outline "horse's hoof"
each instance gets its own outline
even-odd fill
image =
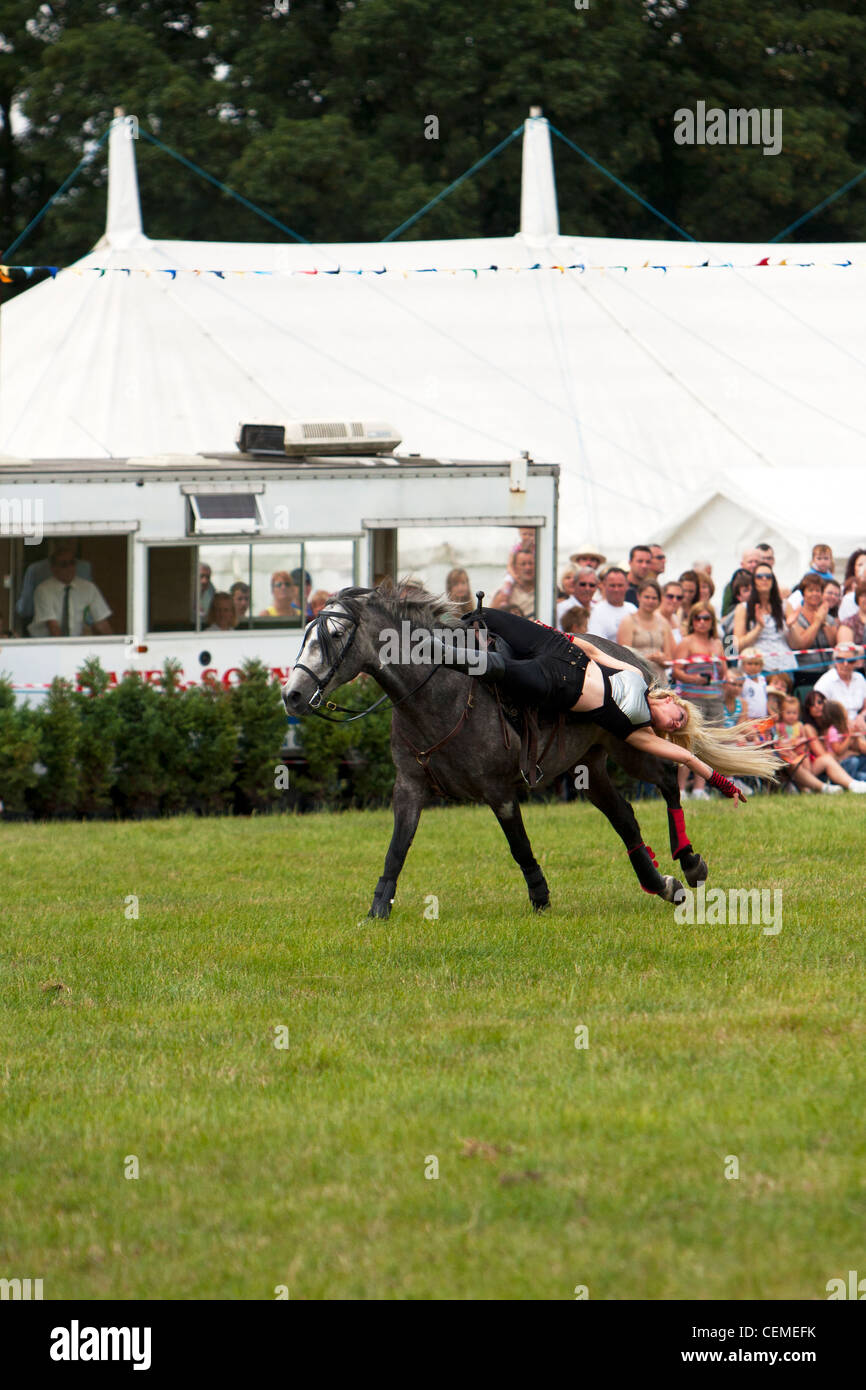
[[[535,912],[540,912],[549,908],[550,904],[550,899],[548,897],[542,900],[534,900],[530,899],[531,905]]]
[[[390,916],[391,910],[391,904],[389,901],[379,902],[374,901],[368,914],[368,918],[383,919],[387,920]]]
[[[690,887],[695,887],[708,878],[708,866],[701,856],[697,855],[694,862],[690,866],[681,865],[686,879]]]
[[[685,899],[685,890],[681,882],[677,879],[669,875],[663,876],[664,890],[658,894],[666,901],[677,904]]]

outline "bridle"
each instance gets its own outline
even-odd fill
[[[335,657],[324,676],[320,677],[299,659],[294,663],[294,669],[303,671],[314,681],[316,688],[308,703],[308,711],[329,722],[344,725],[367,716],[390,698],[386,693],[364,710],[357,712],[330,701],[325,701],[325,710],[341,713],[349,717],[336,719],[321,709],[325,687],[329,684],[354,643],[361,621],[346,612],[323,608],[316,617],[315,628],[318,633],[321,646],[325,619],[332,617],[350,624],[351,628],[345,644]],[[391,704],[395,708],[416,693],[432,678],[438,668],[435,663],[428,674],[412,689]],[[306,632],[299,651],[299,658],[303,653],[305,645],[313,630],[313,623]]]

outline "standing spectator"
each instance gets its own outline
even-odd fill
[[[471,591],[470,579],[466,570],[461,568],[452,568],[446,576],[445,585],[446,596],[450,601],[459,605],[461,616],[469,613],[475,605]]]
[[[738,570],[732,578],[731,585],[734,597],[734,607],[722,618],[720,626],[721,635],[727,655],[732,659],[736,654],[733,634],[736,605],[747,602],[751,596],[753,587],[753,578],[750,572],[746,570]]]
[[[854,643],[860,646],[866,645],[866,582],[861,582],[853,591],[856,604],[856,608],[838,628],[838,641],[844,645]]]
[[[750,548],[743,551],[739,570],[744,570],[752,575],[762,557],[760,552],[754,548]],[[732,587],[734,575],[724,589],[721,608],[723,617],[734,607]]]
[[[574,586],[578,571],[576,567],[570,565],[561,575],[559,588],[557,592],[556,613],[555,621],[557,628],[562,629],[562,618],[566,611],[575,606],[578,600],[574,592]]]
[[[711,576],[708,571],[695,569],[699,581],[697,601],[707,604],[715,613],[715,607],[711,601],[715,592],[715,586]]]
[[[796,609],[788,627],[788,643],[796,652],[803,652],[817,648],[830,649],[836,644],[838,624],[829,618],[829,607],[823,596],[827,581],[821,576],[811,572],[804,575],[797,585],[802,595],[802,605]],[[821,657],[822,663],[827,657]]]
[[[200,620],[204,620],[216,593],[215,587],[212,582],[212,569],[207,563],[201,563],[199,567],[199,592],[198,603]]]
[[[596,573],[591,567],[585,567],[577,571],[573,584],[573,592],[576,603],[583,607],[589,617],[599,597],[599,581]]]
[[[676,679],[675,690],[681,697],[699,705],[705,720],[721,723],[724,717],[723,700],[723,684],[728,672],[723,647],[717,633],[716,617],[709,604],[698,602],[691,609],[687,623],[686,635],[675,651],[674,675]],[[696,776],[693,783],[693,796],[699,799],[709,799],[704,779]],[[680,786],[684,788],[688,770],[683,766],[679,770]]]
[[[657,543],[650,543],[651,561],[648,573],[660,583],[665,569],[666,559],[666,555],[664,549]]]
[[[586,543],[570,556],[571,562],[579,567],[589,566],[594,569],[597,573],[606,562],[606,556],[593,547],[591,543]]]
[[[514,558],[515,578],[510,586],[507,580],[492,598],[491,607],[502,609],[510,607],[517,608],[522,616],[533,619],[535,615],[535,557],[532,551],[519,551]]]
[[[846,712],[852,732],[859,734],[866,733],[866,722],[863,717],[866,710],[866,678],[853,668],[858,656],[856,648],[849,644],[837,644],[833,652],[834,666],[818,678],[815,684],[815,690],[825,695],[827,700],[835,700],[842,704]]]
[[[623,618],[618,629],[617,642],[631,649],[647,663],[660,685],[668,685],[668,675],[665,663],[671,661],[673,656],[673,642],[670,628],[660,614],[661,590],[656,580],[649,578],[641,583],[638,593],[638,607],[636,612]]]
[[[626,572],[618,566],[611,566],[605,573],[602,583],[603,599],[594,605],[591,612],[591,633],[615,642],[621,621],[627,614],[636,612],[636,606],[626,602],[625,597],[627,582]]]
[[[767,681],[762,673],[763,663],[763,656],[755,647],[749,647],[740,652],[739,663],[744,675],[742,696],[748,717],[753,720],[765,719],[768,713],[767,696]]]
[[[70,544],[57,546],[51,559],[51,576],[40,583],[34,591],[34,619],[29,628],[31,637],[81,637],[85,625],[101,635],[111,635],[111,628],[107,620],[111,615],[111,611],[99,589],[92,581],[79,578],[76,574],[76,560],[74,547]]]
[[[781,669],[795,665],[788,641],[781,596],[773,570],[761,561],[753,573],[754,590],[750,599],[736,608],[734,623],[734,639],[737,650],[753,645],[763,653],[765,669]]]
[[[834,572],[834,561],[832,549],[824,543],[819,543],[812,547],[810,566],[807,573],[817,575],[825,581],[833,578]],[[796,609],[801,606],[803,597],[800,584],[792,592],[790,597],[786,604],[786,617],[790,623]]]
[[[829,610],[828,615],[830,619],[839,620],[839,611],[841,603],[842,593],[841,585],[834,579],[826,581],[824,592],[824,598],[829,606]]]
[[[675,647],[682,639],[680,624],[680,612],[684,599],[684,590],[678,581],[670,581],[663,586],[660,613],[670,628],[674,645]]]
[[[627,577],[626,602],[633,603],[637,608],[638,596],[638,589],[643,580],[649,576],[652,557],[651,548],[647,545],[637,545],[632,547],[629,553],[629,572]]]
[[[854,552],[855,556],[852,575],[850,579],[845,579],[844,594],[839,607],[839,618],[844,621],[856,611],[857,605],[855,594],[857,586],[866,582],[866,552]]]
[[[298,603],[303,609],[306,622],[312,618],[309,601],[312,590],[312,579],[308,572],[299,567],[291,571],[291,578],[296,588],[300,592],[303,578],[303,597],[298,597]]]
[[[699,577],[695,571],[689,570],[682,573],[679,578],[679,583],[683,589],[684,597],[680,613],[681,620],[680,624],[681,628],[687,628],[688,618],[692,608],[699,598]]]

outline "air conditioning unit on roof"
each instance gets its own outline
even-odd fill
[[[237,443],[243,452],[275,452],[281,449],[288,456],[333,456],[390,454],[397,448],[402,439],[391,426],[385,422],[329,421],[295,421],[282,426],[255,424],[242,424]]]

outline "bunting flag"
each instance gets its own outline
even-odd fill
[[[858,263],[849,258],[842,261],[791,261],[786,257],[774,262],[766,255],[756,262],[734,264],[730,261],[667,264],[646,261],[638,265],[599,265],[580,262],[569,264],[510,266],[491,265],[476,267],[414,267],[350,268],[341,266],[288,269],[206,269],[187,267],[160,267],[82,266],[62,267],[47,265],[0,265],[0,283],[11,284],[18,278],[30,279],[37,272],[49,274],[53,280],[66,269],[81,278],[91,273],[101,278],[110,273],[150,276],[154,274],[169,276],[173,282],[179,275],[211,276],[224,281],[230,277],[241,278],[250,275],[273,277],[335,275],[400,275],[405,279],[412,275],[448,274],[453,275],[471,275],[476,281],[481,274],[509,273],[514,274],[544,271],[566,273],[650,271],[663,273],[684,270],[747,270],[755,268],[786,269],[790,270],[820,268],[863,269],[866,262]]]

